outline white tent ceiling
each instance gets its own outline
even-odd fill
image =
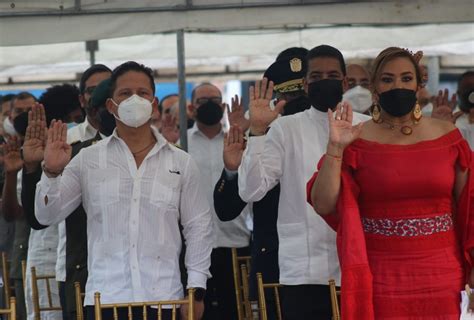
[[[122,0],[14,0],[0,2],[0,84],[8,81],[22,82],[61,79],[73,79],[88,66],[88,55],[83,41],[101,39],[95,61],[113,66],[126,60],[137,60],[158,70],[158,75],[174,77],[177,67],[175,30],[185,30],[186,73],[239,72],[265,69],[279,51],[291,46],[304,46],[309,48],[322,43],[330,44],[339,48],[347,58],[361,58],[374,57],[382,48],[395,45],[423,51],[430,56],[454,56],[467,66],[474,65],[474,8],[472,0],[362,1],[249,0],[245,1],[223,0],[188,0],[184,1]]]

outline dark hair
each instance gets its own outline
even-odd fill
[[[32,94],[28,92],[24,91],[15,95],[12,99],[12,103],[17,100],[24,100],[29,99],[31,98],[35,100],[33,101],[37,101],[36,97]]]
[[[2,96],[0,100],[0,104],[2,104],[6,102],[12,101],[15,97],[15,94],[7,94],[3,96]]]
[[[421,73],[418,62],[415,57],[411,52],[406,49],[401,48],[397,47],[389,47],[380,52],[379,54],[375,59],[373,63],[373,69],[371,75],[371,82],[375,91],[377,80],[380,72],[386,63],[396,58],[406,58],[410,60],[415,69],[415,73],[418,86],[422,85],[422,78]]]
[[[168,99],[168,98],[175,97],[179,97],[179,95],[175,93],[171,94],[169,94],[163,97],[160,101],[158,105],[159,112],[162,113],[163,109],[163,105],[164,101]]]
[[[346,68],[344,58],[341,52],[337,49],[331,46],[327,45],[321,45],[311,49],[306,56],[303,65],[303,69],[307,74],[308,69],[309,61],[316,58],[334,58],[338,60],[340,64],[341,70],[344,76],[346,76]]]
[[[474,77],[474,70],[469,70],[467,71],[462,74],[461,75],[458,80],[458,87],[460,86],[462,81],[466,78],[470,77]]]
[[[85,87],[85,82],[93,75],[97,73],[110,72],[111,74],[112,70],[106,66],[102,64],[95,64],[85,70],[81,77],[79,85],[80,94],[84,94],[86,88]]]
[[[60,120],[65,120],[66,116],[71,112],[79,108],[80,108],[79,94],[79,90],[76,85],[66,84],[56,85],[47,89],[41,96],[39,100],[41,104],[45,107],[46,118],[48,126],[53,119]]]
[[[154,96],[155,92],[155,84],[153,74],[153,70],[150,68],[138,63],[134,61],[129,61],[120,65],[113,70],[110,80],[111,80],[110,89],[110,96],[112,97],[114,92],[116,88],[116,83],[118,78],[126,73],[130,71],[140,72],[144,74],[149,78],[150,86]]]
[[[303,58],[306,57],[309,51],[309,50],[303,47],[291,47],[284,50],[279,53],[276,59],[276,61],[279,61],[281,59],[285,59],[289,57],[298,56]]]
[[[195,102],[194,101],[195,96],[197,89],[198,89],[204,86],[211,86],[216,88],[220,93],[220,90],[213,84],[209,82],[203,82],[194,87],[192,91],[191,98],[191,103]]]

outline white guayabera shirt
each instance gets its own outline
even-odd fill
[[[260,201],[279,181],[281,188],[278,212],[277,226],[279,241],[279,255],[280,283],[286,285],[317,284],[327,285],[329,279],[334,279],[340,284],[340,274],[338,258],[336,248],[336,234],[306,201],[306,184],[316,170],[318,162],[325,152],[329,136],[328,115],[312,107],[303,112],[279,118],[271,124],[271,128],[265,136],[251,137],[248,142],[239,171],[239,194],[244,201],[251,202]],[[368,120],[370,117],[354,112],[354,124]]]
[[[177,299],[183,296],[178,259],[182,245],[178,221],[182,225],[187,247],[185,261],[188,274],[188,287],[205,287],[209,276],[210,256],[212,248],[210,207],[199,185],[200,177],[196,165],[189,155],[168,143],[156,130],[152,129],[157,141],[138,169],[132,154],[123,140],[119,138],[116,131],[109,137],[88,148],[83,149],[66,167],[62,175],[55,178],[48,178],[44,173],[36,189],[36,217],[40,223],[48,225],[64,220],[82,202],[87,214],[88,262],[89,275],[86,286],[85,305],[93,305],[94,292],[100,292],[104,303]]]

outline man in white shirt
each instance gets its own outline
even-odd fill
[[[187,247],[185,262],[188,274],[187,288],[196,288],[195,316],[198,320],[202,314],[204,306],[202,301],[209,273],[210,255],[212,243],[210,209],[204,194],[199,187],[199,171],[190,156],[168,143],[149,123],[153,109],[157,107],[152,70],[134,62],[127,62],[116,68],[111,77],[111,97],[107,102],[107,110],[116,117],[117,128],[111,136],[88,148],[84,149],[70,161],[71,148],[66,142],[66,125],[56,121],[49,130],[42,176],[36,191],[36,216],[40,224],[50,225],[63,220],[82,202],[87,215],[88,259],[89,275],[86,286],[85,304],[87,308],[88,318],[94,319],[93,298],[94,292],[101,292],[102,303],[111,303],[168,300],[182,298],[183,294],[178,259],[182,244],[179,229],[181,223]],[[157,310],[149,308],[147,312],[149,319],[157,319]],[[143,310],[139,308],[133,310],[133,319],[141,318]],[[119,311],[119,319],[127,318],[127,308]],[[112,314],[103,311],[103,319],[112,318]],[[186,319],[186,307],[182,307],[182,317]],[[167,312],[163,319],[171,318],[171,312]]]
[[[237,312],[233,279],[231,248],[239,248],[238,253],[242,255],[249,255],[248,247],[250,236],[250,232],[246,225],[248,215],[242,215],[232,221],[224,222],[219,220],[214,210],[213,201],[213,193],[214,187],[221,175],[224,165],[223,158],[224,134],[221,122],[225,106],[222,102],[222,94],[217,87],[209,83],[203,83],[194,88],[190,108],[194,115],[195,123],[193,127],[188,130],[188,152],[197,163],[201,173],[201,180],[200,187],[205,192],[207,200],[211,208],[213,224],[213,249],[211,257],[211,270],[212,277],[208,282],[208,293],[205,300],[206,310],[204,317],[205,320],[217,319],[216,320],[224,319],[228,320],[237,319]],[[214,299],[218,301],[216,306],[212,303]]]
[[[271,124],[271,129],[266,133],[268,126],[278,115],[285,103],[278,103],[274,111],[268,107],[273,91],[273,82],[268,87],[266,78],[250,90],[250,136],[239,171],[239,194],[244,201],[258,201],[279,182],[281,187],[277,225],[279,240],[279,262],[283,318],[288,320],[299,319],[331,319],[331,306],[327,282],[332,278],[340,282],[340,272],[335,242],[336,234],[312,209],[306,201],[306,184],[314,171],[319,160],[325,151],[329,132],[327,110],[335,108],[342,99],[343,91],[347,89],[347,81],[343,56],[337,49],[326,45],[313,48],[308,54],[305,63],[306,76],[304,80],[304,86],[312,105],[311,109],[292,115],[279,118]],[[355,122],[369,118],[359,114]]]

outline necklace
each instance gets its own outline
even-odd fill
[[[136,155],[144,151],[154,144],[156,143],[156,141],[152,141],[151,143],[144,148],[138,151],[134,152],[131,153],[135,156],[133,157],[136,157]]]
[[[399,124],[392,123],[388,121],[381,118],[380,120],[381,120],[380,124],[384,124],[388,125],[388,128],[392,130],[393,130],[398,127],[399,129],[400,127],[400,132],[405,135],[411,135],[413,131],[413,128],[410,126],[406,124],[410,122],[414,125],[418,124],[419,122],[420,121],[410,120],[409,120],[403,123]]]

